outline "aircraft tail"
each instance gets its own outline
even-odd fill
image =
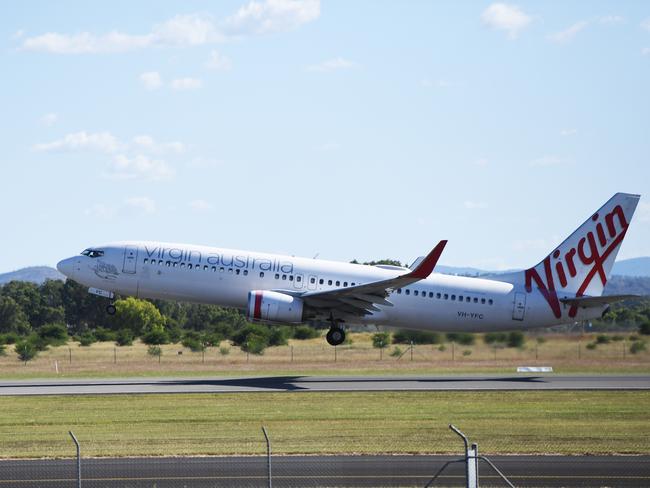
[[[561,314],[558,297],[601,296],[615,260],[639,200],[639,195],[617,193],[590,217],[575,231],[537,265],[522,272],[497,277],[497,279],[514,283],[523,283],[528,293],[536,288],[543,294],[558,318]]]

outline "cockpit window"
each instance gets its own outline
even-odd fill
[[[91,258],[95,258],[100,257],[104,255],[104,251],[103,250],[95,249],[86,249],[80,254],[87,256]]]

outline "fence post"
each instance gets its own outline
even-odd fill
[[[291,356],[291,362],[295,361],[294,360],[294,346],[292,345],[290,346]]]
[[[413,350],[414,344],[412,340],[410,343],[410,361],[413,361]]]
[[[114,347],[114,364],[118,363],[117,362],[117,349],[118,348]]]
[[[81,488],[81,466],[80,449],[80,445],[76,437],[75,436],[72,431],[69,431],[69,434],[74,442],[76,446],[77,464],[77,484],[78,488]]]
[[[271,456],[271,446],[269,437],[265,426],[262,426],[262,430],[264,434],[266,442],[267,448],[267,468],[268,484],[268,488],[272,488],[272,479]]]
[[[69,362],[71,365],[72,361],[72,356],[71,349],[72,348],[68,347],[69,353]]]

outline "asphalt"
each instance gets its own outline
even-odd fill
[[[179,378],[150,378],[59,380],[30,380],[0,381],[0,396],[15,395],[51,395],[165,393],[205,393],[252,392],[318,391],[322,392],[343,391],[465,391],[490,390],[650,390],[650,375],[532,375],[528,373],[520,375],[422,376],[289,376],[243,377]]]
[[[130,487],[134,488],[199,487],[268,487],[266,457],[202,457],[198,458],[150,458],[82,459],[82,485],[94,488]],[[424,487],[446,462],[460,458],[451,456],[274,456],[271,461],[272,483],[275,487]],[[650,456],[490,456],[489,458],[515,487],[637,487],[650,486]],[[0,487],[36,487],[59,488],[76,486],[76,460],[0,460]],[[432,486],[464,486],[464,463],[451,464]],[[481,486],[507,486],[484,462],[479,468]]]

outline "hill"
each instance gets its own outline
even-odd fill
[[[6,273],[0,274],[0,286],[11,281],[26,281],[41,284],[48,279],[57,280],[64,280],[65,276],[60,273],[55,269],[47,266],[36,266],[32,267],[29,267]]]

